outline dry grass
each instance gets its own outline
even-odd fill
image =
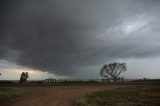
[[[137,85],[139,86],[131,85],[133,86],[122,88],[118,88],[111,90],[100,90],[95,92],[89,93],[83,97],[82,97],[76,101],[76,106],[160,106],[160,85]]]
[[[0,102],[9,101],[17,97],[22,96],[25,92],[26,91],[22,88],[18,87],[0,87]]]

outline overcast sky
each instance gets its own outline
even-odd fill
[[[114,62],[126,62],[128,70],[123,76],[130,78],[160,78],[160,11],[160,0],[1,0],[0,3],[0,70],[1,74],[0,79],[18,79],[22,71],[28,71],[31,79],[60,78],[100,78],[99,73],[100,70],[103,65]]]

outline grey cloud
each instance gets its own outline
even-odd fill
[[[16,0],[18,1],[3,2],[1,8],[1,14],[2,14],[0,22],[2,23],[0,26],[0,58],[15,62],[16,63],[25,67],[47,71],[53,73],[57,75],[67,75],[74,74],[78,70],[84,69],[86,66],[103,64],[108,61],[112,60],[130,58],[142,58],[154,56],[159,56],[160,44],[158,43],[160,38],[158,35],[159,31],[159,19],[158,21],[159,16],[158,12],[160,8],[159,7],[159,1],[153,0],[155,1],[141,1],[137,0],[133,1],[101,0],[103,1],[93,0],[80,0],[66,0],[52,0]],[[134,29],[130,29],[132,32],[127,33],[123,30],[130,30],[128,29],[121,30],[121,25],[125,23],[131,25],[135,22],[145,21],[143,18],[138,19],[136,18],[146,13],[146,26],[142,28]],[[151,21],[147,22],[147,19],[151,17]],[[139,27],[138,24],[130,28],[136,27]],[[127,28],[127,24],[126,26],[122,26]]]

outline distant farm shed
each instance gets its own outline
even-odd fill
[[[61,80],[59,80],[48,78],[50,79],[46,79],[42,81],[42,84],[45,85],[55,85],[57,83],[61,82]]]

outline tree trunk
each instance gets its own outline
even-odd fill
[[[117,83],[117,77],[114,77],[113,79],[114,83]]]

